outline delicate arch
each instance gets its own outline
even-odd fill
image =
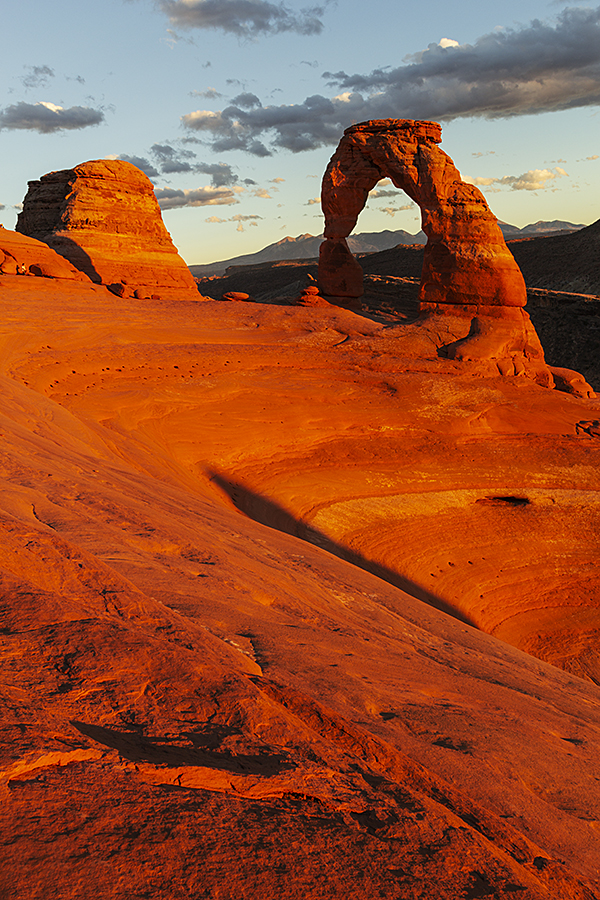
[[[324,175],[322,187],[322,207],[325,219],[325,240],[320,248],[319,285],[323,295],[349,300],[363,295],[362,269],[349,251],[346,240],[366,203],[369,192],[381,178],[387,177],[421,208],[423,230],[427,236],[419,297],[423,308],[431,308],[439,304],[523,307],[526,303],[526,290],[522,275],[507,247],[501,231],[481,192],[475,186],[463,182],[452,160],[441,149],[441,126],[435,122],[387,119],[364,122],[347,129]]]

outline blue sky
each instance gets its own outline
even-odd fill
[[[89,0],[84,4],[75,0],[24,0],[3,10],[0,119],[0,222],[12,229],[29,180],[92,158],[121,157],[140,165],[153,178],[167,227],[190,265],[250,253],[287,235],[322,232],[319,198],[321,176],[344,128],[354,121],[386,116],[433,119],[443,123],[443,145],[465,178],[479,184],[496,216],[518,226],[539,220],[560,219],[587,224],[600,218],[600,7],[510,0],[495,6],[469,0],[450,4],[433,0],[418,5],[397,0],[325,0],[309,8],[299,0]],[[357,231],[419,230],[420,214],[403,193],[383,184],[360,217]]]

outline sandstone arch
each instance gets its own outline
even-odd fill
[[[543,349],[524,307],[527,299],[524,279],[480,190],[464,182],[449,156],[440,149],[441,126],[435,122],[388,119],[359,123],[347,129],[324,175],[322,187],[322,207],[325,219],[324,241],[319,252],[319,292],[333,303],[356,307],[363,292],[363,271],[348,249],[346,238],[352,231],[371,189],[385,176],[419,205],[422,215],[422,227],[427,236],[419,295],[421,315],[414,329],[403,332],[403,351],[413,355],[434,354],[455,360],[479,362],[478,374],[526,375],[547,386],[554,385],[550,369],[545,365]]]
[[[421,208],[423,230],[427,236],[420,292],[420,303],[430,305],[523,307],[526,303],[526,288],[521,272],[507,247],[500,229],[481,192],[474,186],[464,182],[449,156],[438,146],[441,142],[441,126],[434,122],[390,119],[370,121],[348,127],[327,169],[322,184],[322,206],[325,219],[325,240],[321,248],[319,275],[320,288],[325,295],[352,298],[362,296],[362,271],[351,255],[345,240],[355,227],[358,216],[366,204],[368,192],[386,176]]]

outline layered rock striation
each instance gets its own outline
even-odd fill
[[[370,191],[385,176],[421,207],[423,230],[429,239],[425,248],[419,296],[422,315],[414,330],[414,338],[425,347],[433,341],[439,355],[458,360],[480,361],[483,374],[526,375],[547,386],[554,384],[551,372],[545,364],[543,349],[524,307],[527,299],[524,279],[480,190],[464,182],[449,156],[440,149],[441,126],[434,122],[390,119],[369,121],[348,127],[323,177],[322,207],[325,218],[324,241],[320,248],[319,285],[322,294],[345,306],[356,307],[363,292],[363,271],[348,249],[346,239],[353,230]],[[440,329],[440,316],[444,316],[444,326]]]
[[[131,164],[120,160],[96,160],[83,163],[72,168],[49,173],[30,183],[16,227],[18,232],[44,242],[68,260],[94,282],[104,284],[119,296],[133,296],[140,299],[198,299],[199,295],[193,277],[174,245],[164,225],[151,182],[144,173]]]

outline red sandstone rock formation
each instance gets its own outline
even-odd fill
[[[0,227],[0,275],[30,275],[50,278],[89,282],[87,275],[77,269],[65,258],[49,248],[45,243],[7,229]]]
[[[17,231],[43,241],[91,278],[93,282],[109,286],[116,295],[140,298],[199,299],[199,295],[192,275],[177,251],[162,221],[160,210],[150,181],[144,173],[130,163],[118,160],[97,160],[80,164],[74,168],[45,174],[39,181],[30,182],[22,213],[18,216]]]
[[[553,377],[545,364],[542,347],[527,314],[522,309],[526,303],[526,287],[520,271],[508,249],[501,231],[480,190],[463,182],[451,159],[439,147],[442,128],[435,122],[390,119],[369,121],[347,129],[324,175],[322,190],[322,206],[325,219],[325,239],[320,250],[319,283],[322,293],[342,305],[356,305],[363,292],[363,271],[350,252],[345,239],[354,228],[370,191],[385,176],[421,207],[423,230],[427,235],[419,298],[424,315],[417,326],[417,340],[422,340],[424,329],[437,343],[438,351],[452,359],[491,361],[483,370],[498,370],[503,374],[525,374],[550,387]],[[456,319],[453,340],[444,340],[430,320],[432,312]]]
[[[600,403],[540,389],[524,379],[471,377],[468,362],[399,358],[399,340],[386,324],[342,310],[239,303],[140,303],[86,283],[6,276],[2,281],[0,533],[0,896],[20,900],[144,897],[284,900],[453,900],[482,897],[504,900],[588,900],[599,897],[600,605],[597,536],[600,529]]]

